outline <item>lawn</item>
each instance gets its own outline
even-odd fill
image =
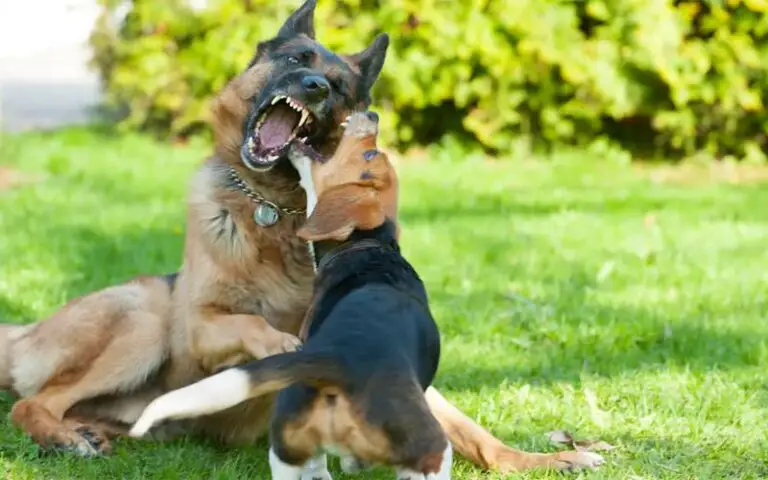
[[[766,173],[756,168],[739,183],[728,183],[700,168],[676,169],[640,168],[575,152],[538,161],[499,162],[446,160],[401,162],[403,250],[425,279],[444,338],[444,352],[437,383],[447,397],[512,446],[548,452],[559,447],[548,442],[545,432],[562,428],[581,438],[600,439],[615,445],[604,468],[572,478],[617,479],[752,479],[768,477],[768,450],[764,425],[768,408],[768,321],[768,184],[757,181]],[[50,314],[69,298],[145,273],[166,273],[178,267],[183,240],[185,191],[188,178],[208,149],[203,143],[172,147],[138,136],[112,136],[83,128],[54,133],[25,135],[2,139],[0,165],[20,171],[28,182],[0,192],[0,319],[26,323]],[[224,479],[267,478],[266,444],[234,450],[191,439],[161,445],[122,440],[111,458],[88,461],[63,457],[39,457],[35,446],[7,421],[11,398],[0,395],[0,470],[4,479]],[[480,471],[462,460],[454,465],[455,479],[503,478]],[[556,474],[537,473],[518,478],[563,478]],[[380,472],[365,478],[390,478]]]

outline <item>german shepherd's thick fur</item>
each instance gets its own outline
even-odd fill
[[[143,277],[73,300],[43,322],[25,326],[5,325],[0,328],[0,387],[20,397],[11,410],[11,420],[42,446],[67,450],[87,457],[110,451],[109,438],[123,433],[151,401],[166,392],[193,383],[225,367],[295,349],[300,326],[311,297],[314,272],[306,244],[295,233],[302,224],[306,198],[297,173],[286,159],[288,149],[302,148],[309,157],[331,157],[343,134],[340,124],[353,111],[368,107],[371,89],[382,67],[389,41],[380,35],[369,48],[355,55],[335,55],[314,40],[313,14],[316,0],[307,0],[285,23],[274,38],[259,44],[251,64],[220,93],[213,106],[214,154],[203,163],[191,182],[183,263],[177,274]],[[434,388],[426,391],[427,402],[457,451],[482,467],[511,471],[540,466],[567,468],[585,464],[577,451],[542,455],[519,452],[504,445],[447,402]],[[165,434],[190,433],[206,435],[229,443],[251,443],[265,433],[274,398],[265,395],[214,415],[170,425]],[[282,214],[273,226],[262,227],[253,220],[257,208],[274,204]]]

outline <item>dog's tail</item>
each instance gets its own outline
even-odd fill
[[[300,351],[276,355],[231,368],[188,386],[170,392],[159,397],[149,404],[131,430],[130,436],[140,437],[147,433],[153,426],[165,420],[189,418],[212,414],[230,408],[246,400],[281,390],[295,383],[305,383],[321,388],[327,386],[341,386],[344,382],[341,365],[332,357],[326,354],[309,353]]]
[[[0,323],[0,390],[7,390],[12,388],[13,384],[13,378],[11,373],[12,363],[11,346],[14,339],[18,337],[25,327],[24,325],[4,324]]]

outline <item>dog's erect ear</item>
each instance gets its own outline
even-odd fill
[[[303,34],[307,35],[311,39],[315,39],[314,18],[314,13],[317,0],[306,0],[303,5],[296,10],[285,22],[278,32],[278,37],[288,38]]]
[[[355,63],[359,67],[363,81],[364,90],[369,91],[376,81],[382,69],[389,44],[389,37],[385,32],[377,37],[370,46],[361,52],[347,57],[351,62]]]
[[[382,206],[373,189],[356,185],[345,185],[330,189],[321,195],[313,212],[302,227],[298,230],[297,235],[304,240],[311,241],[330,240],[345,241],[355,229],[368,230],[376,228],[385,222],[385,214]]]

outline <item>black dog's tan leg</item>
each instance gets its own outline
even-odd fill
[[[531,453],[510,448],[473,421],[446,400],[434,387],[429,387],[425,395],[431,411],[446,432],[456,451],[480,467],[505,472],[512,472],[538,468],[546,468],[560,470],[566,470],[597,467],[604,461],[600,455],[589,452],[566,451],[549,454]]]
[[[258,359],[284,352],[294,351],[300,343],[297,337],[280,331],[271,326],[264,317],[253,315],[242,315],[216,314],[197,319],[193,333],[193,340],[192,351],[205,371],[211,373],[223,367],[238,364],[254,358]]]

